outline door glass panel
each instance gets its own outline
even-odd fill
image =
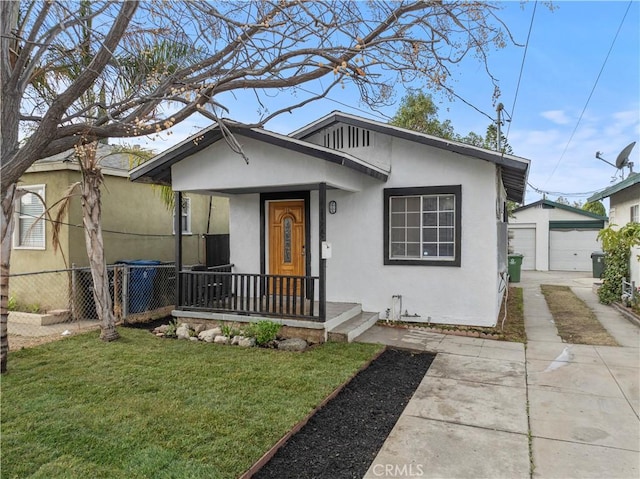
[[[292,221],[290,217],[288,217],[283,220],[283,229],[284,233],[283,244],[284,251],[283,252],[283,257],[284,263],[290,264],[292,261],[292,256],[291,252],[292,244]]]

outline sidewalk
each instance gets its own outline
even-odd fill
[[[456,478],[637,478],[640,474],[640,328],[633,325],[611,308],[600,305],[591,289],[594,280],[583,274],[524,272],[520,285],[524,293],[525,322],[528,338],[526,351],[523,344],[444,335],[416,330],[373,327],[356,340],[439,353],[366,475],[365,479],[413,477]],[[593,309],[601,322],[622,346],[616,347],[573,345],[562,343],[539,288],[543,283],[567,285]]]
[[[522,282],[528,343],[526,353],[530,421],[534,469],[533,478],[585,478],[589,477],[636,478],[640,476],[640,348],[640,328],[632,324],[611,307],[601,305],[592,289],[593,279],[576,274],[558,273],[525,272]],[[538,286],[545,283],[566,285],[593,310],[601,323],[622,347],[562,344]]]

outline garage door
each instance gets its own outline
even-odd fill
[[[510,251],[524,255],[523,259],[522,268],[524,270],[535,270],[535,228],[514,228],[510,230],[511,234],[510,245],[511,246]]]
[[[550,270],[567,271],[592,271],[592,263],[591,254],[601,249],[596,238],[600,230],[550,230],[549,252]]]

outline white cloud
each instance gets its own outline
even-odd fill
[[[620,173],[613,167],[595,158],[596,151],[600,151],[606,160],[614,162],[620,150],[632,141],[638,141],[638,132],[640,121],[636,111],[618,111],[597,117],[585,116],[569,144],[567,143],[573,131],[574,124],[559,125],[546,129],[524,130],[511,130],[509,141],[517,155],[530,159],[532,163],[528,182],[541,190],[557,193],[580,193],[603,189],[609,186],[614,176],[620,181]],[[635,148],[630,158],[636,165],[640,165],[640,148]],[[540,198],[539,194],[528,191],[527,204]],[[585,196],[569,198],[573,200],[586,200]],[[556,195],[551,195],[552,200]]]
[[[557,124],[562,125],[568,124],[571,120],[570,119],[563,110],[550,110],[541,112],[541,116]]]

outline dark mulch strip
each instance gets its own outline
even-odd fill
[[[363,477],[434,359],[435,354],[387,349],[366,369],[353,378],[337,396],[310,418],[306,425],[281,448],[277,452],[269,462],[252,477],[260,479],[318,479],[322,478],[335,479]]]
[[[135,329],[144,329],[150,331],[162,325],[169,324],[174,318],[170,316],[168,317],[160,318],[156,320],[146,322],[134,323],[124,323],[122,326]]]

